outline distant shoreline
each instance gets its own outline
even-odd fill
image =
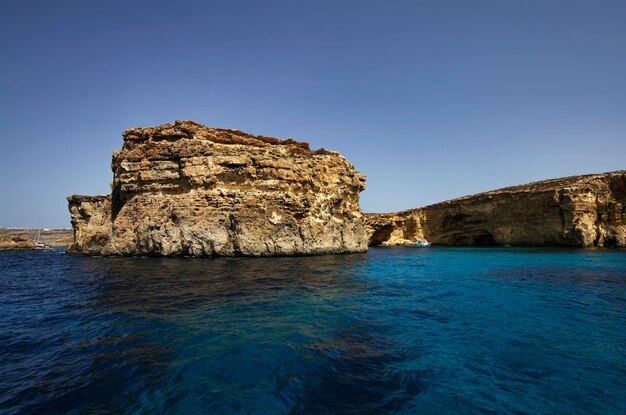
[[[73,232],[71,228],[31,228],[9,227],[0,227],[0,251],[13,251],[34,250],[36,246],[34,242],[39,232],[39,241],[44,243],[51,247],[69,247],[73,242]]]

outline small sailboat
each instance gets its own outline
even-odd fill
[[[44,250],[48,251],[52,250],[52,248],[44,242],[40,240],[41,229],[39,229],[36,237],[33,241],[35,245],[34,249],[37,250]]]
[[[414,241],[412,245],[410,246],[415,247],[427,247],[431,246],[431,243],[424,239],[420,239],[415,241]]]

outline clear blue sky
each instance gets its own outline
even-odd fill
[[[397,211],[499,187],[548,178],[626,168],[626,1],[479,1],[161,1],[54,1],[4,1],[0,21],[0,226],[69,226],[66,195],[109,193],[111,153],[122,146],[121,132],[128,127],[153,125],[184,119],[284,138],[289,136],[341,152],[367,177],[368,188],[361,196],[364,211]]]

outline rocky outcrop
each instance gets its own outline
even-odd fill
[[[30,250],[35,248],[35,243],[31,240],[27,238],[21,236],[11,235],[0,235],[0,251],[11,251],[26,250]]]
[[[392,214],[366,214],[370,245],[407,245],[418,239],[426,239],[434,244],[449,245],[571,246],[578,247],[607,246],[626,247],[626,171],[580,176],[549,180],[501,189],[440,203],[417,209]]]
[[[263,256],[361,252],[368,249],[364,221],[359,204],[359,194],[365,187],[365,179],[341,154],[327,150],[311,150],[307,143],[248,134],[241,131],[212,128],[189,121],[178,121],[156,127],[129,129],[123,133],[124,141],[122,150],[113,154],[112,169],[114,174],[111,196],[72,196],[68,198],[75,240],[71,251],[97,255],[187,255],[193,256],[236,255]]]

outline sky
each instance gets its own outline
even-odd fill
[[[112,152],[122,148],[122,130],[189,119],[208,125],[283,138],[291,137],[340,152],[367,176],[367,188],[360,197],[365,212],[399,211],[491,189],[549,178],[626,169],[626,1],[527,0],[421,1],[412,0],[362,1],[154,1],[26,0],[3,2],[0,23],[0,226],[41,227],[70,227],[66,195],[110,193]]]

